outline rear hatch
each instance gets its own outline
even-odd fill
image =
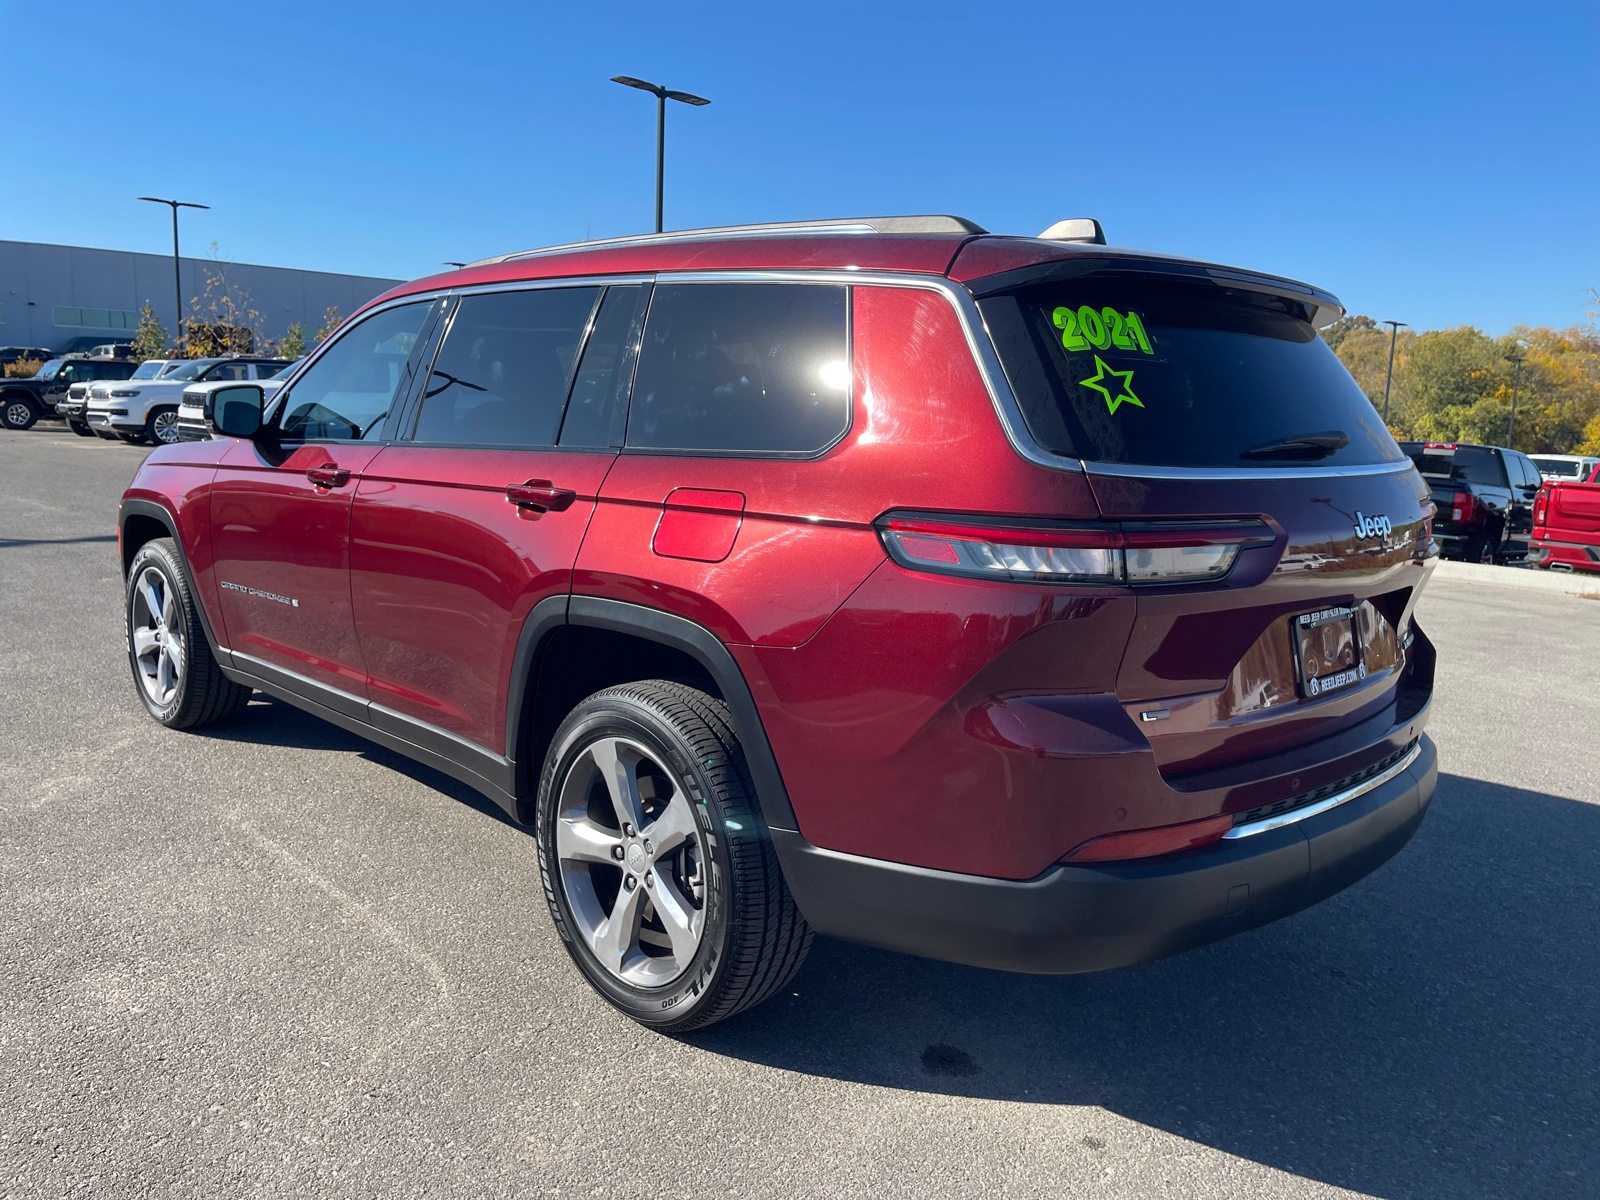
[[[1228,576],[1216,583],[1141,587],[1136,620],[1118,673],[1117,694],[1150,742],[1169,785],[1199,789],[1246,781],[1252,762],[1263,775],[1285,773],[1285,762],[1319,763],[1380,744],[1407,712],[1396,712],[1414,602],[1432,555],[1430,494],[1370,404],[1311,323],[1329,299],[1275,280],[1203,278],[1194,271],[1114,262],[1069,264],[1070,274],[1029,281],[978,299],[1030,432],[1043,449],[1082,460],[1104,518],[1130,522],[1258,520],[1273,536],[1269,545],[1242,548]]]

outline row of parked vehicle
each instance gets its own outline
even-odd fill
[[[26,430],[45,417],[61,417],[77,435],[166,445],[181,440],[185,394],[194,390],[196,410],[189,423],[192,429],[204,429],[200,408],[210,385],[246,381],[267,384],[294,364],[283,358],[238,356],[192,359],[148,359],[139,363],[123,357],[76,355],[47,360],[31,378],[6,379],[0,387],[0,423],[12,430]]]
[[[1504,447],[1442,442],[1401,442],[1401,446],[1416,465],[1437,507],[1433,533],[1445,557],[1502,565],[1521,563],[1553,569],[1600,571],[1600,484],[1596,483],[1600,457],[1584,455],[1527,455]]]

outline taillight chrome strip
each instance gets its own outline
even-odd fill
[[[1222,835],[1223,840],[1245,838],[1293,824],[1324,813],[1360,797],[1390,781],[1409,767],[1421,753],[1421,740],[1400,760],[1381,773],[1346,790],[1312,804],[1247,824],[1236,826]]]

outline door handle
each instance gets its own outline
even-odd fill
[[[548,480],[535,479],[525,483],[508,485],[504,490],[508,500],[519,508],[537,513],[549,511],[563,511],[570,507],[576,498],[576,491],[556,487]]]
[[[318,487],[331,489],[344,486],[350,480],[350,470],[337,467],[330,463],[322,466],[309,468],[306,472],[308,479]]]

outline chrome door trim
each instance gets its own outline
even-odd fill
[[[1224,840],[1245,838],[1293,824],[1324,813],[1366,794],[1390,781],[1410,766],[1421,755],[1421,740],[1398,762],[1372,778],[1316,803],[1247,824],[1236,826],[1223,835]]]
[[[378,308],[451,294],[460,295],[538,288],[649,284],[663,282],[736,283],[740,282],[817,283],[915,288],[940,293],[955,312],[1008,442],[1021,458],[1041,468],[1107,477],[1178,480],[1261,480],[1353,477],[1404,471],[1413,465],[1408,457],[1388,463],[1317,467],[1193,468],[1101,463],[1052,452],[1038,445],[1027,426],[972,293],[966,287],[943,276],[891,271],[787,268],[769,269],[666,270],[601,275],[580,275],[506,281],[464,286],[445,286],[388,301]]]

